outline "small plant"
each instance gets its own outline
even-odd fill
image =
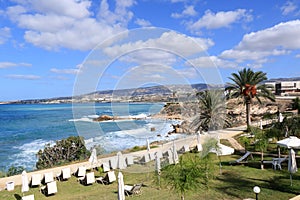
[[[17,175],[22,173],[25,169],[23,166],[11,166],[8,170],[6,175],[8,176],[12,176]]]

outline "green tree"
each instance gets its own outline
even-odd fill
[[[207,91],[199,92],[197,95],[199,102],[199,107],[201,111],[199,115],[194,118],[191,124],[191,129],[195,130],[195,132],[203,130],[207,131],[210,130],[216,130],[224,127],[225,126],[230,126],[229,120],[228,120],[226,111],[224,91],[218,90],[205,90]]]
[[[296,98],[292,100],[292,108],[298,110],[298,114],[300,114],[300,101],[299,97],[296,97]]]
[[[188,191],[192,191],[199,188],[204,187],[202,188],[208,187],[209,180],[213,177],[214,171],[214,164],[211,158],[211,154],[208,153],[210,148],[211,149],[215,143],[209,142],[205,142],[203,145],[203,150],[200,154],[188,153],[190,154],[185,154],[181,156],[178,164],[174,165],[169,165],[163,168],[161,172],[161,176],[163,183],[169,187],[173,190],[180,194],[181,199],[184,200],[185,195]]]
[[[83,138],[78,136],[70,136],[69,138],[58,141],[56,141],[56,144],[52,146],[50,144],[46,144],[44,150],[40,150],[37,154],[38,160],[36,164],[37,169],[41,169],[48,168],[66,163],[73,162],[71,161],[83,160],[89,157],[90,156],[90,152],[86,149]]]
[[[248,69],[244,68],[236,73],[231,73],[232,77],[228,78],[234,83],[228,83],[228,86],[224,89],[229,92],[228,93],[228,97],[231,98],[243,98],[244,102],[246,105],[246,115],[247,127],[249,128],[251,124],[250,113],[250,108],[252,101],[253,97],[257,99],[259,103],[262,103],[260,98],[267,99],[268,99],[272,101],[275,101],[275,97],[269,89],[265,84],[262,84],[263,81],[267,80],[267,78],[266,74],[261,71],[259,71],[255,72],[248,68]]]
[[[267,149],[269,143],[268,139],[267,134],[265,134],[263,130],[259,130],[261,129],[255,127],[251,127],[251,131],[254,135],[256,137],[254,137],[256,141],[255,144],[255,149],[259,150],[261,153],[261,169],[264,169],[263,161],[264,159],[264,153]]]

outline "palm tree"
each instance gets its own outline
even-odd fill
[[[248,68],[248,69],[244,68],[236,73],[231,73],[232,77],[228,78],[234,82],[232,83],[228,83],[228,85],[225,90],[229,92],[228,94],[229,98],[243,98],[244,102],[246,105],[246,115],[247,127],[249,128],[251,124],[250,113],[250,107],[253,97],[257,99],[259,103],[262,103],[260,98],[267,99],[268,99],[272,101],[275,101],[275,97],[269,89],[265,84],[262,84],[263,81],[267,80],[266,74],[261,71],[259,71],[255,72]]]
[[[224,91],[218,90],[207,90],[205,91],[199,92],[197,95],[199,102],[199,106],[201,111],[200,115],[196,116],[193,120],[191,124],[191,128],[196,131],[195,132],[203,130],[207,131],[210,130],[216,130],[224,127],[224,125],[230,125],[229,120],[227,120],[227,116],[226,112],[225,103]]]
[[[300,101],[299,97],[296,97],[296,98],[292,100],[292,108],[298,110],[298,114],[300,114]]]

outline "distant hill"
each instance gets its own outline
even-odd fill
[[[74,97],[61,97],[45,99],[22,100],[8,103],[23,104],[34,104],[41,103],[45,104],[50,103],[61,103],[82,102],[101,102],[122,101],[145,102],[160,102],[174,100],[174,98],[186,97],[187,95],[191,96],[195,94],[196,92],[204,90],[208,88],[223,88],[225,85],[210,85],[203,83],[198,84],[184,85],[163,85],[146,87],[127,89],[110,90],[98,91]]]
[[[294,77],[290,78],[273,78],[266,81],[267,82],[275,82],[290,81],[300,81],[300,77]]]

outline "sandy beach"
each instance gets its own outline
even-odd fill
[[[236,127],[213,131],[200,135],[200,139],[202,144],[207,138],[212,137],[223,139],[228,139],[233,137],[243,132],[246,128],[246,126],[239,126],[241,127]],[[30,181],[32,174],[39,174],[43,175],[45,173],[49,172],[53,172],[54,177],[58,174],[60,174],[62,169],[68,167],[71,169],[71,173],[75,173],[80,166],[84,166],[88,169],[91,169],[91,165],[87,160],[86,162],[82,162],[53,168],[31,172],[27,172]],[[162,144],[155,148],[150,149],[150,152],[147,152],[147,150],[138,151],[125,154],[123,155],[125,156],[129,155],[135,158],[140,158],[144,155],[148,153],[153,153],[159,151],[165,152],[172,147],[173,141],[166,143]],[[197,135],[190,135],[185,138],[175,140],[177,151],[185,145],[189,145],[190,148],[196,146],[197,142]],[[0,178],[0,191],[5,189],[7,181],[8,182],[14,181],[14,185],[21,185],[22,183],[21,175],[17,175],[9,177]],[[113,157],[106,157],[98,159],[98,166],[101,166],[101,164],[109,161]]]

